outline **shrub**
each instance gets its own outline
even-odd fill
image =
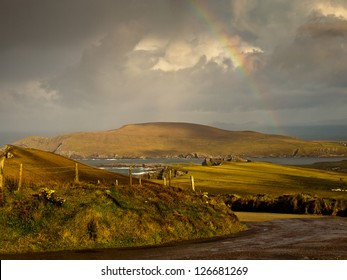
[[[295,214],[310,214],[333,215],[339,211],[340,202],[334,199],[324,199],[307,194],[301,193],[302,194],[284,195],[277,197],[273,197],[263,194],[253,195],[242,197],[231,195],[227,196],[225,203],[234,211],[263,212],[267,212]]]

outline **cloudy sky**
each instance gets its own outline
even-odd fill
[[[233,129],[269,129],[276,133],[288,133],[288,127],[331,126],[337,127],[347,124],[347,1],[292,0],[72,0],[0,0],[0,133],[56,134],[74,131],[92,131],[118,128],[125,124],[158,121],[174,121],[200,123]]]

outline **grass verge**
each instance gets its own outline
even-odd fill
[[[273,220],[284,219],[288,219],[301,218],[299,219],[306,218],[320,218],[322,217],[318,215],[292,214],[274,213],[270,213],[250,212],[234,212],[237,216],[241,222],[261,222]]]

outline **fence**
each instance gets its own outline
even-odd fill
[[[30,172],[35,173],[36,176],[40,176],[45,180],[47,176],[55,174],[62,174],[67,173],[71,174],[71,179],[74,175],[74,183],[80,183],[80,172],[81,166],[77,163],[75,163],[75,166],[67,166],[47,167],[37,166],[30,164],[26,164],[20,163],[18,173],[18,183],[17,190],[20,191],[23,185],[23,169],[26,172]],[[4,169],[5,157],[0,158],[0,191],[2,191],[4,187],[5,182]],[[172,179],[172,171],[169,169],[168,178],[163,177],[163,185],[171,187]],[[131,186],[133,185],[133,181],[132,166],[129,166],[129,185]],[[190,175],[190,184],[193,191],[195,191],[194,177]],[[142,181],[140,177],[137,184],[142,185]],[[118,179],[115,180],[115,185],[118,186]],[[86,168],[82,164],[82,169]],[[91,167],[87,167],[89,171]],[[39,175],[43,173],[45,175]],[[101,182],[98,180],[99,184]]]
[[[23,175],[25,172],[26,174],[30,173],[37,177],[41,178],[46,181],[48,176],[52,176],[64,174],[69,174],[71,178],[75,178],[74,179],[75,184],[80,182],[79,176],[79,172],[81,168],[77,162],[75,165],[67,166],[46,167],[42,166],[38,166],[31,164],[26,164],[20,163],[18,170],[18,177],[16,176],[14,177],[18,178],[17,191],[20,191],[22,188],[24,180]],[[5,181],[4,166],[5,156],[0,161],[0,189],[2,190],[4,187]],[[82,167],[86,171],[91,171],[90,167]]]

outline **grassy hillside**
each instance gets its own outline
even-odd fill
[[[320,156],[347,155],[347,147],[340,143],[330,142],[307,141],[285,136],[271,135],[248,131],[229,131],[202,125],[183,123],[147,123],[127,125],[115,130],[92,132],[85,132],[73,133],[50,138],[38,137],[29,137],[16,142],[15,145],[34,148],[49,151],[69,157],[110,157],[154,157],[175,156],[191,154],[206,155],[229,155],[227,154],[246,156],[290,156],[294,155],[303,156]]]
[[[225,204],[223,199],[218,196],[207,196],[197,192],[184,191],[178,188],[166,187],[152,183],[146,182],[141,186],[134,182],[134,186],[129,186],[127,177],[107,172],[85,165],[81,165],[80,182],[74,184],[74,161],[62,157],[51,153],[30,149],[26,149],[10,146],[6,151],[7,155],[14,156],[5,160],[5,167],[4,174],[6,178],[4,187],[0,191],[0,255],[19,252],[47,251],[69,249],[120,247],[151,245],[184,240],[226,235],[234,233],[244,229],[234,214]],[[25,183],[18,192],[16,177],[19,171],[19,163],[23,164],[23,174]],[[116,178],[121,181],[119,187],[113,184]],[[97,180],[104,180],[102,184],[96,184]]]
[[[23,167],[23,183],[28,184],[32,183],[39,184],[45,184],[50,182],[59,183],[67,183],[75,181],[75,173],[76,161],[64,157],[56,154],[35,149],[22,148],[10,145],[8,145],[5,152],[11,154],[10,158],[5,159],[4,170],[5,177],[9,180],[19,181],[20,163]],[[98,181],[102,182],[115,183],[117,179],[120,184],[128,184],[130,179],[126,176],[103,170],[78,162],[78,168],[79,180],[82,182],[86,182],[97,183]]]

